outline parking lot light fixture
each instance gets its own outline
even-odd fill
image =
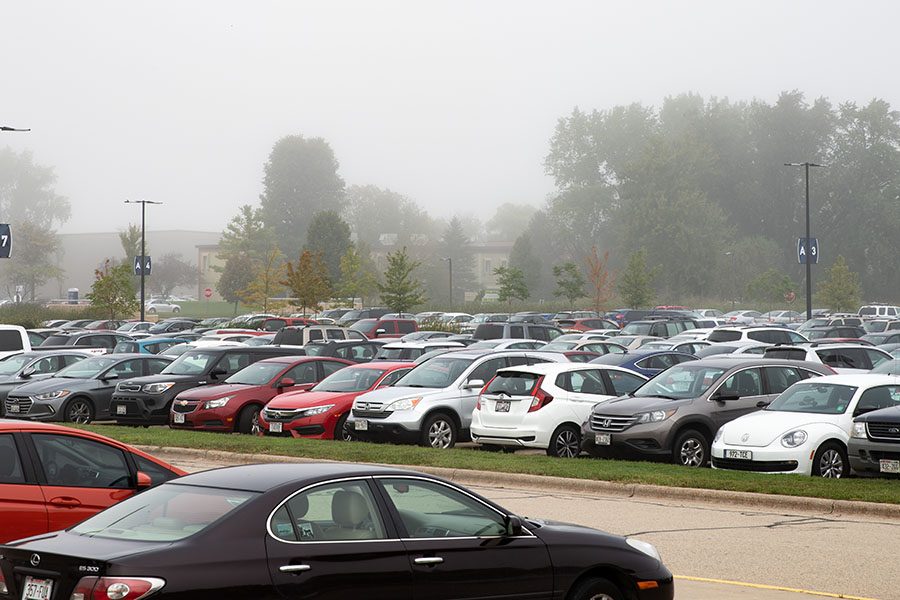
[[[124,203],[129,204],[141,204],[141,247],[140,260],[141,264],[140,273],[140,321],[145,321],[145,259],[145,212],[147,203],[157,205],[163,203],[146,200],[125,200]]]
[[[810,207],[809,184],[809,171],[810,167],[823,167],[824,165],[808,162],[798,163],[785,163],[785,166],[796,167],[803,167],[805,174],[805,244],[808,245],[810,237]],[[806,271],[806,298],[807,320],[812,319],[812,296],[811,273],[811,262],[809,254],[809,248],[807,248]]]

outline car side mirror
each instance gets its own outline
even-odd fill
[[[735,401],[740,399],[740,396],[738,394],[730,393],[718,392],[713,395],[712,400],[720,402]]]
[[[101,378],[102,381],[106,381],[119,379],[119,374],[115,373],[105,373]]]
[[[20,377],[24,379],[27,379],[31,377],[36,371],[34,367],[28,367],[21,372]]]
[[[296,383],[294,379],[290,378],[283,378],[277,383],[276,388],[283,389],[281,388],[293,387]]]
[[[521,536],[523,532],[523,523],[520,517],[513,515],[509,515],[505,518],[506,524],[506,529],[507,535],[512,536]]]
[[[210,376],[213,378],[217,378],[228,373],[226,369],[219,367],[214,369],[210,372]]]
[[[386,332],[386,330],[382,328],[375,330],[375,334],[376,336],[385,334]]]
[[[138,470],[136,477],[136,488],[139,490],[147,489],[152,487],[152,480],[150,476],[146,473]]]
[[[480,389],[484,387],[485,383],[482,379],[472,379],[467,381],[464,385],[464,389]]]
[[[756,403],[756,407],[762,409],[766,408],[767,407],[771,404],[771,402],[765,401],[760,401]]]

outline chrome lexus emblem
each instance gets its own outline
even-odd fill
[[[37,554],[36,553],[31,555],[30,560],[30,564],[35,567],[39,565],[41,561],[41,557]]]
[[[745,433],[740,438],[742,442],[746,442],[749,440],[750,436],[750,434],[749,433]]]
[[[600,422],[600,426],[604,428],[608,428],[611,424],[611,420],[609,419],[602,419]]]

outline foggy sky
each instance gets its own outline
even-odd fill
[[[126,198],[165,202],[148,210],[148,229],[220,230],[241,204],[258,202],[265,159],[277,138],[294,133],[325,138],[334,149],[346,184],[374,184],[408,195],[437,217],[468,212],[487,219],[501,202],[541,204],[554,187],[541,166],[557,119],[576,107],[601,109],[636,101],[658,105],[665,96],[688,92],[739,100],[775,100],[780,91],[798,89],[811,101],[818,96],[864,103],[877,96],[900,108],[900,81],[896,73],[900,3],[889,1],[850,3],[827,0],[778,2],[668,1],[335,1],[61,1],[19,0],[0,7],[1,125],[34,128],[31,133],[0,133],[0,146],[32,150],[37,163],[55,167],[58,193],[70,198],[73,214],[64,232],[112,231],[139,220],[139,208],[122,204]]]

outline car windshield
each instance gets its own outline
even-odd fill
[[[633,335],[649,335],[652,325],[651,323],[630,323],[622,329],[622,334]]]
[[[468,346],[469,349],[492,349],[500,345],[504,341],[499,339],[494,340],[486,340],[475,343]]]
[[[275,363],[257,362],[242,369],[224,380],[224,383],[256,386],[269,384],[286,366],[285,363]]]
[[[882,362],[876,367],[871,370],[869,374],[877,374],[900,375],[900,360],[895,359],[893,360],[886,360]]]
[[[219,357],[219,354],[209,352],[194,350],[181,355],[166,367],[162,372],[163,374],[186,375],[199,375],[206,371],[209,366]]]
[[[241,490],[232,490],[171,484],[164,484],[127,499],[91,517],[68,531],[73,534],[87,537],[154,542],[170,542],[182,539],[202,531],[260,493]]]
[[[106,357],[96,357],[83,360],[61,370],[56,373],[55,377],[70,378],[83,378],[85,379],[94,377],[106,369],[119,361],[121,359]]]
[[[885,321],[868,321],[864,322],[862,326],[867,333],[877,333],[886,331],[888,323]]]
[[[114,348],[112,353],[136,353],[140,352],[139,345],[135,342],[118,342]]]
[[[446,388],[460,377],[462,373],[472,364],[473,359],[469,358],[445,357],[439,356],[417,366],[394,385],[398,387]]]
[[[26,356],[21,354],[19,355],[13,355],[1,361],[0,362],[0,375],[11,375],[16,373],[35,358],[32,356]]]
[[[365,368],[350,368],[342,369],[325,378],[311,390],[313,391],[322,392],[356,392],[368,390],[377,382],[386,371],[386,369],[371,368],[367,367]]]
[[[672,400],[694,398],[701,396],[725,373],[725,369],[699,365],[684,364],[671,367],[645,384],[633,393],[636,397],[654,397],[672,399]]]
[[[800,382],[793,385],[776,398],[765,410],[777,412],[792,412],[822,414],[843,414],[847,409],[851,400],[857,389],[855,386],[816,382]]]
[[[804,333],[809,340],[813,340],[827,337],[831,333],[826,330],[809,330]]]
[[[347,329],[363,332],[367,332],[373,328],[377,321],[376,319],[361,319],[353,324]]]

